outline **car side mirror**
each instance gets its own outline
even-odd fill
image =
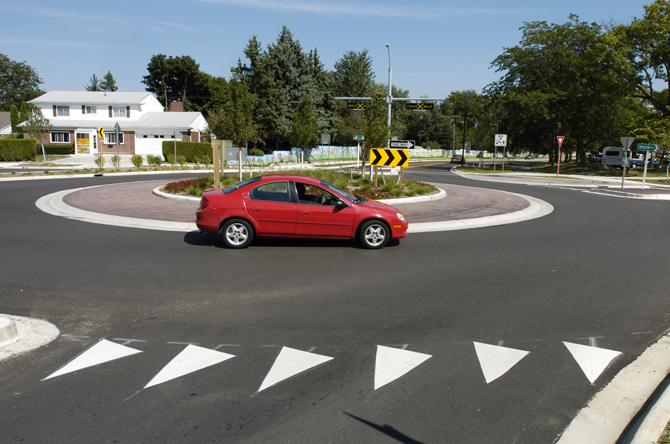
[[[338,208],[345,208],[350,206],[345,202],[341,200],[338,200],[335,206]]]

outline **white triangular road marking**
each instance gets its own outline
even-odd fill
[[[283,347],[269,372],[258,390],[260,392],[272,386],[289,378],[333,359],[332,357],[317,354],[294,349],[287,347]]]
[[[103,339],[58,370],[42,380],[50,379],[54,377],[73,372],[86,368],[142,352],[141,350],[138,350]]]
[[[233,355],[189,344],[189,345],[166,365],[144,388],[148,388],[205,368],[225,361],[234,357]]]
[[[614,359],[623,353],[617,351],[567,342],[563,342],[577,362],[589,381],[593,384],[600,375]]]
[[[507,372],[530,352],[521,350],[481,343],[473,342],[479,362],[487,384],[499,378]]]
[[[401,377],[433,356],[431,355],[400,349],[383,346],[377,346],[375,369],[374,388],[375,390]]]

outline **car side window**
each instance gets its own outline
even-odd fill
[[[296,188],[300,205],[301,204],[321,205],[330,206],[335,206],[340,199],[331,193],[322,188],[309,184],[298,182],[296,182]]]
[[[281,202],[290,203],[291,201],[289,192],[288,181],[281,181],[279,182],[273,182],[264,184],[252,190],[249,194],[250,200],[261,201]]]

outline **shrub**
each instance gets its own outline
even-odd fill
[[[255,156],[262,156],[265,154],[261,149],[255,148],[253,148],[249,150],[249,154]]]
[[[44,146],[46,155],[71,155],[75,154],[75,149],[74,145],[50,144],[45,144]],[[40,148],[41,150],[41,145]]]
[[[177,163],[179,163],[182,167],[187,163],[186,158],[184,155],[179,154],[177,157]]]
[[[153,155],[147,155],[147,163],[152,166],[160,166],[162,162],[161,156]]]
[[[165,158],[167,162],[168,163],[174,166],[175,164],[175,158],[173,154],[168,154]]]
[[[104,156],[99,156],[99,155],[95,157],[95,163],[99,168],[103,168],[105,163]]]
[[[202,158],[203,155],[208,155],[211,159],[212,153],[211,144],[203,142],[188,142],[176,141],[177,153],[177,160],[181,154],[186,160],[186,162],[195,162],[198,157]],[[174,141],[163,141],[162,148],[163,157],[167,160],[169,155],[174,156]]]
[[[139,169],[142,165],[143,163],[143,159],[141,155],[136,155],[138,154],[131,156],[131,162],[135,167]]]
[[[114,155],[111,157],[111,161],[114,166],[118,168],[120,165],[120,163],[121,159],[119,155]]]
[[[0,160],[5,161],[16,161],[35,160],[36,152],[36,139],[0,139]]]

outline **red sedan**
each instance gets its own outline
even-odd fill
[[[388,205],[355,197],[325,181],[300,175],[267,175],[252,178],[224,190],[208,190],[204,192],[197,214],[197,226],[201,231],[220,235],[225,245],[231,248],[246,248],[256,236],[260,237],[343,239],[357,239],[363,247],[373,249],[382,248],[391,239],[399,239],[407,236],[408,223],[402,213]]]

